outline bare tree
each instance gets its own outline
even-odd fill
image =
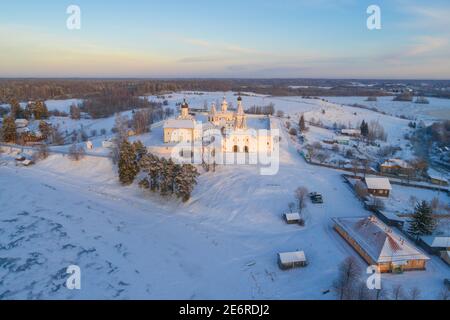
[[[78,145],[74,143],[69,149],[68,158],[74,161],[78,161],[84,158],[85,154],[85,151],[83,147],[81,146],[76,146]]]
[[[359,166],[359,161],[357,159],[353,159],[351,162],[353,172],[355,177],[356,177],[358,172]]]
[[[140,134],[146,133],[150,131],[151,119],[151,114],[149,110],[148,109],[144,109],[142,110],[136,111],[133,116],[132,122],[135,133],[139,135]]]
[[[363,199],[364,198],[368,196],[368,191],[365,185],[362,181],[357,181],[355,184],[354,189],[355,187],[355,192],[359,198]]]
[[[444,287],[441,291],[438,298],[441,300],[450,300],[450,290],[446,287]]]
[[[308,193],[308,189],[304,187],[300,187],[295,190],[295,196],[297,200],[298,208],[299,212],[301,213],[303,208],[306,207],[306,197]]]
[[[33,155],[33,161],[35,162],[39,160],[43,160],[47,158],[49,155],[49,150],[47,145],[40,145],[37,150]]]
[[[128,118],[124,116],[119,113],[117,113],[115,117],[115,124],[113,129],[116,135],[116,139],[121,142],[127,139],[128,137]]]
[[[392,289],[392,299],[395,300],[402,300],[404,297],[404,292],[403,288],[401,284],[397,284],[399,285],[395,285]]]
[[[415,287],[414,287],[410,290],[409,295],[409,300],[416,300],[420,299],[421,292],[419,288]]]
[[[318,161],[322,164],[327,161],[330,157],[330,155],[326,152],[319,152],[316,157]]]
[[[359,265],[354,257],[350,256],[345,259],[339,266],[339,274],[337,279],[333,283],[333,288],[337,295],[340,300],[347,300],[352,299],[355,295],[355,287],[358,283],[359,278],[361,274]]]
[[[374,298],[376,300],[382,300],[388,298],[388,295],[385,289],[381,288],[379,289],[375,289],[375,293]]]

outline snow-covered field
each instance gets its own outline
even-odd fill
[[[363,216],[368,214],[341,177],[341,172],[305,164],[283,129],[280,150],[280,170],[275,176],[262,176],[254,166],[236,166],[218,167],[216,172],[202,173],[189,203],[183,204],[173,199],[164,199],[145,193],[136,186],[123,187],[117,182],[116,169],[107,158],[87,157],[76,164],[62,155],[53,155],[31,167],[17,168],[8,154],[0,154],[0,299],[89,299],[98,298],[131,299],[335,299],[333,293],[324,294],[337,276],[339,263],[349,255],[356,256],[363,269],[367,265],[332,228],[331,217]],[[354,122],[379,118],[393,139],[400,138],[408,121],[365,110],[298,98],[272,98],[257,96],[244,96],[244,106],[273,103],[294,118],[302,113],[329,121]],[[400,282],[405,289],[420,287],[422,299],[437,299],[444,278],[450,278],[450,268],[433,255],[426,271],[410,272],[399,275],[383,275],[382,285],[387,289]],[[280,216],[287,211],[288,203],[294,201],[294,190],[300,186],[323,193],[325,203],[320,205],[307,204],[305,211],[306,226],[286,225]],[[305,250],[309,265],[305,268],[281,272],[277,265],[277,252]],[[185,96],[192,106],[202,106],[204,102],[221,101],[222,93],[208,93],[200,96],[181,93],[168,98],[171,107]],[[82,289],[72,291],[65,288],[66,268],[73,263],[81,267]],[[105,128],[113,123],[113,118],[94,121],[88,128]],[[161,130],[154,130],[147,138],[157,140]],[[235,101],[234,93],[226,93],[229,101]]]
[[[324,97],[324,99],[334,103],[350,105],[357,104],[366,106],[370,108],[375,108],[382,112],[397,116],[405,116],[409,118],[415,119],[418,121],[423,120],[427,122],[441,120],[450,120],[450,99],[432,98],[427,98],[430,104],[419,104],[412,102],[393,101],[393,96],[384,96],[382,97],[378,97],[376,102],[366,101],[367,97]]]

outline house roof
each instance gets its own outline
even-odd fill
[[[382,263],[391,262],[397,264],[403,264],[410,260],[429,260],[429,258],[405,238],[374,216],[369,217],[333,218],[334,222],[347,232],[375,262]]]
[[[361,134],[361,130],[359,129],[343,129],[342,128],[341,133],[346,134]]]
[[[306,259],[305,255],[303,251],[298,251],[294,252],[291,252],[279,253],[279,256],[281,263],[285,264],[286,263],[290,263],[306,261]]]
[[[394,166],[398,166],[402,168],[411,168],[411,166],[405,161],[401,159],[388,159],[381,165],[384,166],[388,166],[386,167]]]
[[[285,216],[288,221],[297,220],[301,219],[300,218],[300,217],[299,213],[286,213]]]
[[[431,247],[450,247],[450,236],[424,236],[422,237],[421,237],[423,241],[429,245]]]
[[[195,125],[195,121],[190,119],[168,119],[164,124],[164,128],[184,129],[194,129]]]
[[[378,189],[385,190],[392,190],[392,188],[388,178],[382,177],[366,177],[365,180],[366,185],[368,189],[373,189],[380,190]]]

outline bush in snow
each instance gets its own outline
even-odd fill
[[[78,145],[74,143],[69,149],[68,158],[74,161],[78,161],[84,158],[85,154],[85,151],[83,147],[81,146],[76,146]]]

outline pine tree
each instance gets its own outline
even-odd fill
[[[175,179],[176,193],[178,197],[182,199],[183,202],[187,202],[189,200],[194,187],[197,183],[196,179],[199,174],[194,166],[190,164],[183,164],[179,173]]]
[[[148,173],[147,174],[149,178],[149,188],[153,191],[159,190],[159,182],[160,164],[160,159],[152,154],[145,154],[141,159],[139,163],[142,171],[146,173]]]
[[[37,120],[46,119],[49,117],[49,113],[47,108],[44,102],[40,101],[37,102],[33,104],[32,110],[34,117]]]
[[[304,132],[306,130],[306,126],[305,122],[304,115],[302,114],[299,121],[299,128],[301,132]]]
[[[139,168],[136,160],[136,156],[135,151],[133,147],[129,142],[125,140],[120,146],[120,150],[118,166],[119,172],[119,178],[120,182],[124,185],[130,185],[134,180],[139,171]]]
[[[363,137],[367,137],[369,133],[369,131],[368,124],[364,121],[366,120],[363,120],[360,127],[361,133],[361,134]]]
[[[15,122],[14,117],[10,116],[8,117],[4,117],[3,122],[3,126],[1,129],[1,135],[2,141],[7,142],[15,143],[16,141],[17,135]]]
[[[426,235],[431,235],[435,228],[436,224],[434,217],[432,215],[432,209],[430,205],[425,201],[420,202],[422,203],[418,203],[415,209],[415,213],[413,215],[412,220],[409,221],[408,233],[415,237],[417,240],[419,236]]]
[[[133,143],[133,145],[134,151],[135,149],[136,157],[137,161],[141,161],[139,160],[147,153],[147,149],[143,143],[139,140]]]

